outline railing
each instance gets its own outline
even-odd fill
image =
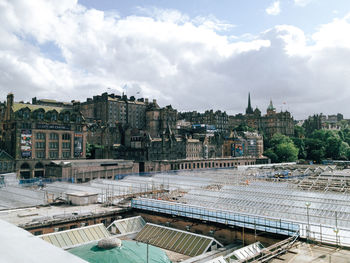
[[[272,233],[290,236],[293,236],[299,229],[299,224],[292,222],[274,218],[260,217],[242,213],[238,213],[226,210],[213,209],[197,206],[185,204],[159,200],[141,198],[139,199],[133,199],[131,205],[134,208],[179,216],[206,221],[225,224],[225,225],[241,227]]]

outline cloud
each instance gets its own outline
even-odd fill
[[[281,10],[280,9],[280,2],[278,1],[273,2],[268,8],[265,9],[265,10],[268,15],[275,15],[273,16],[280,14]]]
[[[175,10],[151,10],[149,14],[143,14],[121,17],[117,13],[85,8],[74,1],[36,1],[34,5],[29,5],[26,0],[0,1],[0,84],[3,101],[7,92],[14,92],[16,100],[29,100],[33,97],[67,100],[78,99],[82,100],[105,91],[119,93],[123,92],[123,85],[128,84],[128,94],[158,99],[161,105],[171,104],[179,110],[197,110],[201,111],[212,108],[226,111],[231,114],[243,112],[247,103],[247,93],[251,92],[253,106],[258,106],[264,113],[271,97],[278,110],[282,108],[282,102],[288,102],[282,109],[289,109],[298,120],[316,112],[331,113],[341,112],[350,116],[350,110],[346,106],[350,98],[350,59],[349,17],[339,18],[318,27],[314,33],[307,37],[301,29],[291,25],[278,25],[255,36],[249,33],[239,36],[231,35],[229,29],[235,26],[211,17],[198,17],[192,18]],[[51,52],[51,48],[56,52],[54,56]]]

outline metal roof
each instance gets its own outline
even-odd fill
[[[44,240],[58,247],[66,249],[98,240],[105,238],[110,236],[109,232],[106,229],[103,224],[98,224],[64,231],[57,232],[41,235],[39,237]]]
[[[23,229],[2,220],[0,220],[0,262],[23,263],[23,262],[30,263],[48,263],[46,262],[55,263],[87,263],[86,261],[79,258],[46,242]]]
[[[145,227],[139,232],[135,239],[141,242],[146,243],[185,255],[193,257],[204,253],[208,251],[211,247],[216,245],[222,247],[222,244],[215,240],[214,238],[196,234],[176,229],[153,224],[147,223]]]

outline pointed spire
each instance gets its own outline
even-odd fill
[[[267,111],[275,111],[275,109],[272,102],[272,99],[270,99],[270,103],[267,109]]]
[[[253,114],[253,110],[251,106],[250,91],[248,94],[248,107],[246,109],[246,114]]]

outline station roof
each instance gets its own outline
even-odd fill
[[[187,255],[192,257],[200,255],[208,251],[210,247],[216,244],[221,247],[223,245],[211,237],[205,236],[192,233],[176,229],[158,225],[147,223],[145,227],[139,232],[135,239],[138,241],[145,243],[148,243],[155,246],[182,254]]]
[[[98,224],[94,225],[63,231],[57,232],[41,235],[39,237],[49,243],[61,248],[66,249],[84,244],[89,243],[92,241],[96,241],[110,236],[109,232],[106,229],[103,224]]]
[[[86,261],[63,250],[54,246],[35,236],[25,230],[2,220],[0,220],[0,237],[1,243],[0,248],[1,262],[22,263],[24,262],[29,263],[48,263],[46,262],[55,263],[87,263]]]

